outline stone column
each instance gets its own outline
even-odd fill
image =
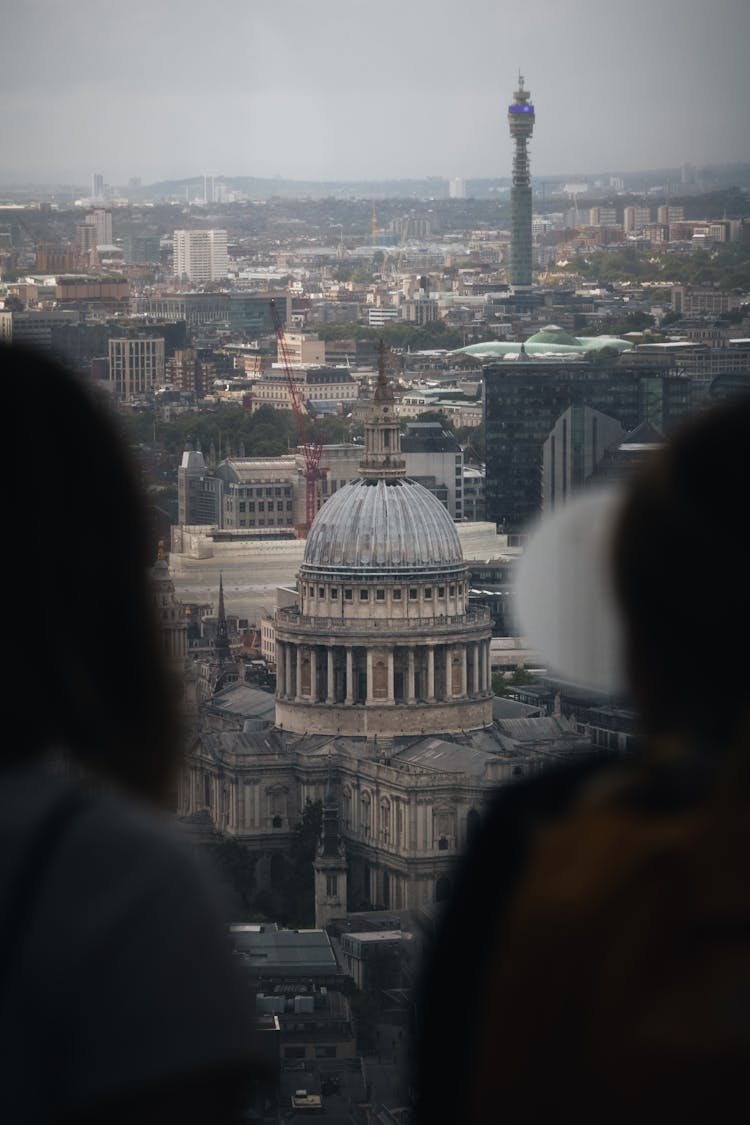
[[[317,702],[318,696],[318,651],[317,646],[313,645],[309,647],[310,663],[310,697],[312,702]]]
[[[487,639],[483,644],[483,691],[489,691],[491,682],[491,640]]]
[[[277,672],[276,691],[277,697],[282,698],[285,693],[285,670],[284,647],[283,643],[277,640],[275,653],[276,657],[276,668]]]
[[[445,647],[445,682],[444,699],[451,700],[453,696],[452,685],[452,667],[453,649],[449,647]]]
[[[328,646],[327,651],[327,681],[326,702],[332,705],[335,701],[334,663],[334,651],[333,646]]]
[[[409,647],[407,657],[407,674],[406,697],[408,703],[415,703],[415,652],[413,647]]]
[[[295,698],[301,699],[302,671],[302,647],[298,644],[296,647],[296,673]]]
[[[292,694],[292,646],[284,642],[285,674],[285,695],[289,698]]]
[[[373,695],[373,663],[372,651],[368,648],[366,656],[366,676],[367,680],[366,695],[366,701],[368,705],[372,704],[374,702]]]
[[[476,642],[473,647],[473,676],[472,691],[474,695],[479,694],[480,688],[480,663],[482,659],[482,642]]]
[[[435,689],[434,646],[430,645],[427,648],[427,699],[430,703],[435,701]]]
[[[346,705],[353,705],[354,701],[354,673],[353,650],[351,646],[346,646]]]
[[[462,687],[461,695],[466,696],[469,694],[468,683],[467,656],[467,645],[465,644],[461,648]]]
[[[395,703],[395,688],[394,665],[394,649],[389,649],[387,656],[387,702],[391,705]]]

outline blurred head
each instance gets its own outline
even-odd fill
[[[646,464],[629,489],[614,536],[615,587],[624,615],[626,665],[629,681],[647,736],[674,735],[686,744],[715,751],[750,733],[749,645],[750,641],[750,568],[746,543],[750,489],[750,395],[717,406],[693,418]]]
[[[0,358],[5,394],[10,396],[9,419],[25,448],[18,448],[14,466],[18,478],[10,492],[14,519],[6,519],[17,544],[18,571],[9,585],[13,596],[23,598],[24,616],[16,637],[20,647],[21,735],[2,752],[8,762],[62,748],[84,765],[140,794],[157,799],[165,794],[175,761],[177,740],[176,708],[162,656],[147,574],[151,562],[144,505],[136,474],[110,408],[97,400],[81,381],[38,354],[3,347]]]

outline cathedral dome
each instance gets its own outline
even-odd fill
[[[276,725],[296,734],[346,735],[366,739],[473,730],[492,722],[489,611],[469,607],[469,578],[456,527],[439,498],[407,475],[400,447],[400,425],[381,350],[378,378],[364,426],[365,447],[357,478],[333,493],[313,519],[298,576],[296,604],[278,607],[275,618],[277,680]]]
[[[452,519],[437,497],[414,480],[403,478],[387,481],[383,479],[357,479],[337,491],[319,511],[308,534],[302,571],[332,569],[394,571],[417,568],[441,569],[464,565],[460,541]]]

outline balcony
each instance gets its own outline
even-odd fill
[[[371,617],[367,618],[349,617],[304,616],[295,607],[276,609],[275,619],[277,627],[318,636],[365,633],[371,636],[378,634],[398,634],[406,632],[410,635],[442,633],[448,634],[467,629],[474,629],[490,625],[491,616],[488,608],[482,607],[472,609],[463,614],[453,615],[423,616],[388,618]]]

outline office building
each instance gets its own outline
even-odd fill
[[[618,225],[617,212],[615,207],[596,206],[589,209],[589,223],[591,226],[604,227],[614,227]]]
[[[684,207],[680,205],[668,204],[663,204],[657,208],[657,222],[661,224],[667,225],[674,222],[681,222],[685,220]]]
[[[30,310],[18,311],[0,310],[0,341],[17,344],[49,352],[54,330],[61,326],[77,325],[80,319],[78,311],[53,309],[55,310]]]
[[[208,465],[201,451],[189,449],[184,451],[178,473],[178,524],[187,526],[213,525],[240,535],[262,538],[304,523],[306,486],[302,455],[298,453],[272,458],[228,457],[215,467]],[[454,520],[461,521],[467,514],[463,508],[463,453],[460,445],[437,424],[421,423],[415,425],[407,424],[402,449],[407,475],[433,494]],[[362,447],[354,444],[323,445],[321,464],[322,476],[316,483],[315,511],[358,475]],[[473,503],[470,519],[483,519],[483,484],[481,480],[481,501]],[[174,370],[177,359],[190,353],[175,352],[175,359],[168,362],[168,371]]]
[[[36,270],[43,274],[50,274],[67,273],[75,269],[78,263],[78,255],[76,250],[70,243],[64,244],[49,242],[42,242],[37,244],[36,251]]]
[[[463,506],[463,450],[453,435],[446,432],[439,423],[406,422],[401,442],[401,450],[406,462],[408,476],[421,484],[436,495],[454,520],[462,520],[464,515]]]
[[[109,365],[109,382],[112,393],[121,401],[130,402],[150,395],[157,386],[163,385],[165,373],[165,342],[163,337],[147,336],[135,338],[110,338],[108,355]]]
[[[319,409],[331,408],[336,409],[340,406],[348,411],[357,400],[359,392],[359,383],[354,380],[349,369],[344,367],[311,366],[290,368],[290,373],[299,401],[305,404],[312,404]],[[277,409],[292,409],[292,402],[287,374],[281,365],[277,364],[252,383],[251,402],[253,410],[265,405],[270,405]]]
[[[595,359],[585,358],[558,360],[525,356],[489,363],[484,367],[486,440],[486,518],[495,521],[501,531],[510,534],[522,533],[542,509],[543,446],[559,418],[572,405],[583,405],[612,417],[628,432],[647,419],[661,433],[668,434],[694,408],[689,377],[677,374],[675,357],[664,353],[640,357],[626,352],[618,359]]]
[[[577,404],[570,407],[559,417],[543,446],[543,471],[542,506],[545,514],[566,503],[572,495],[592,479],[607,451],[625,437],[625,431],[617,420],[586,405]]]
[[[626,233],[635,233],[640,231],[651,223],[651,209],[645,206],[631,205],[626,205],[623,211],[623,228]]]
[[[86,223],[95,227],[95,245],[98,246],[102,245],[111,246],[113,238],[112,212],[103,208],[97,208],[86,214]]]
[[[288,293],[257,293],[190,293],[166,294],[150,297],[134,297],[133,310],[135,314],[160,319],[185,321],[190,332],[205,326],[216,324],[227,324],[233,337],[254,340],[261,336],[274,334],[270,303],[273,298],[277,315],[284,326],[290,321],[292,298]]]
[[[175,230],[173,237],[173,271],[175,277],[194,282],[204,282],[225,279],[228,271],[227,230],[215,230]]]
[[[168,383],[177,390],[193,395],[197,398],[202,398],[207,392],[207,372],[196,351],[192,349],[178,348],[167,361],[167,373]]]

